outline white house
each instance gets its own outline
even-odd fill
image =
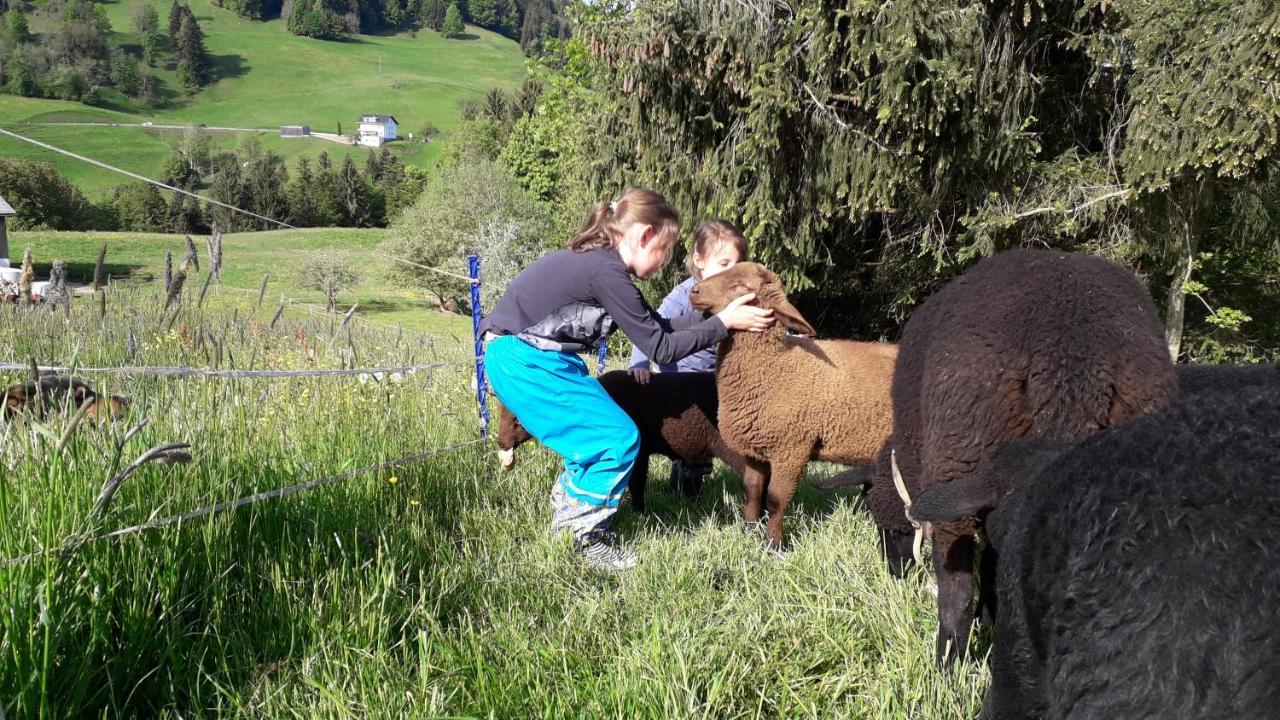
[[[359,121],[357,136],[357,144],[372,147],[378,147],[387,142],[397,139],[397,121],[393,116],[381,115],[362,115]]]

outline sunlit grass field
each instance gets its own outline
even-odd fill
[[[296,271],[314,252],[346,253],[361,272],[360,282],[335,297],[344,312],[351,304],[358,304],[360,316],[380,323],[447,335],[452,341],[470,334],[471,318],[439,311],[428,294],[387,279],[386,259],[374,254],[388,231],[380,229],[313,228],[304,229],[227,234],[224,238],[225,265],[221,279],[228,295],[242,290],[259,291],[264,273],[268,276],[268,302],[278,304],[281,293],[293,300],[323,306],[326,301],[322,292],[301,285]],[[116,232],[10,231],[11,262],[18,263],[25,248],[32,248],[37,272],[43,277],[53,260],[67,261],[71,280],[87,282],[91,280],[98,253],[104,243],[109,247],[103,275],[126,281],[150,281],[163,277],[166,250],[172,252],[178,263],[186,253],[182,235]],[[202,236],[195,240],[203,255],[206,241]],[[466,268],[452,268],[453,272],[464,273]]]
[[[802,487],[786,519],[794,548],[781,558],[764,551],[758,531],[741,525],[741,481],[721,467],[692,503],[665,491],[665,464],[655,463],[648,517],[637,517],[624,505],[616,527],[642,558],[639,568],[619,576],[589,572],[546,533],[554,458],[531,444],[522,448],[516,470],[502,474],[490,444],[472,444],[411,464],[379,470],[215,516],[108,540],[78,541],[111,529],[479,438],[468,340],[287,311],[271,328],[275,305],[229,292],[196,308],[200,274],[190,280],[178,310],[165,313],[158,283],[118,284],[108,291],[105,317],[93,299],[77,299],[70,314],[0,304],[0,361],[83,366],[168,365],[208,368],[296,369],[442,364],[397,378],[207,379],[85,374],[100,390],[132,396],[128,417],[103,427],[83,423],[69,433],[65,413],[0,422],[0,705],[6,717],[579,718],[954,718],[975,716],[987,675],[980,660],[943,672],[933,666],[934,603],[921,573],[897,582],[883,569],[872,524],[854,491],[830,494]],[[190,443],[190,464],[145,465],[126,480],[102,518],[90,513],[102,483],[150,447],[169,442]],[[2,560],[52,548],[68,548],[10,566]],[[0,376],[6,384],[23,378],[16,370]]]
[[[172,148],[182,141],[182,131],[121,127],[95,127],[41,124],[76,122],[193,125],[268,129],[262,133],[209,133],[218,148],[233,149],[249,134],[256,135],[266,148],[284,157],[292,173],[299,155],[314,158],[324,150],[338,163],[349,153],[362,163],[369,150],[313,139],[280,139],[277,127],[287,124],[310,125],[315,132],[355,134],[359,116],[368,113],[392,115],[399,119],[402,138],[430,123],[443,133],[435,142],[398,142],[387,145],[406,163],[426,168],[433,163],[446,137],[457,126],[460,107],[467,101],[481,101],[490,89],[514,90],[526,78],[525,58],[517,42],[476,27],[467,27],[466,39],[446,39],[435,31],[355,36],[346,41],[321,41],[289,34],[283,20],[250,21],[205,0],[192,0],[188,3],[198,17],[218,80],[193,94],[183,90],[168,56],[152,70],[160,88],[151,104],[142,104],[106,88],[103,107],[93,107],[74,102],[0,95],[0,127],[152,178],[159,177]],[[116,185],[134,182],[128,178],[8,137],[0,137],[0,156],[16,156],[51,162],[94,200]],[[132,2],[117,0],[101,4],[113,26],[109,42],[139,54],[140,40],[131,22]],[[162,32],[167,32],[168,1],[146,0],[158,10]],[[38,21],[32,30],[43,31]]]

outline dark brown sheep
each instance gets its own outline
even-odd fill
[[[755,293],[754,304],[774,310],[778,325],[763,333],[733,332],[718,346],[718,377],[720,431],[730,446],[747,458],[745,516],[747,522],[759,522],[767,494],[766,543],[775,548],[782,546],[784,513],[809,460],[820,460],[849,465],[873,461],[893,429],[889,390],[899,349],[892,344],[816,339],[786,335],[788,329],[809,337],[816,333],[787,299],[779,276],[758,263],[742,263],[696,284],[689,295],[694,309],[718,313],[729,301],[745,293]]]
[[[640,437],[640,449],[629,486],[634,511],[644,513],[650,455],[658,454],[693,465],[705,465],[717,457],[741,475],[745,470],[743,458],[726,444],[716,426],[717,398],[715,376],[708,373],[655,373],[648,384],[640,384],[628,371],[616,370],[605,374],[598,379],[611,397],[636,423]],[[503,467],[508,470],[514,466],[514,448],[532,438],[515,416],[499,403],[498,443]]]
[[[69,401],[78,409],[87,405],[86,418],[100,422],[122,418],[129,404],[129,399],[122,396],[101,396],[80,379],[43,373],[37,381],[28,381],[13,385],[6,389],[2,407],[5,414],[11,416],[23,411],[43,413],[46,408],[59,406]]]
[[[868,504],[882,532],[891,569],[900,571],[911,546],[912,529],[885,465],[895,458],[910,498],[929,487],[970,477],[1001,443],[1026,438],[1074,444],[1102,429],[1168,406],[1178,395],[1177,379],[1152,302],[1129,270],[1100,257],[1039,250],[1016,250],[989,257],[935,293],[911,317],[904,330],[893,388],[894,433],[868,494]],[[964,654],[971,625],[975,536],[981,519],[972,517],[933,526],[933,568],[937,578],[939,610],[938,657],[941,662]],[[983,552],[980,566],[983,613],[994,613],[995,552]]]
[[[1271,363],[1245,365],[1227,364],[1216,365],[1208,364],[1178,365],[1177,370],[1181,397],[1185,398],[1210,393],[1236,390],[1242,387],[1280,387],[1280,364]]]

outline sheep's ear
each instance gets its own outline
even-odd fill
[[[787,300],[783,298],[773,304],[773,309],[776,317],[786,328],[798,334],[810,337],[816,336],[816,330],[808,323],[794,306]]]

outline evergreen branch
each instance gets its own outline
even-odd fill
[[[1058,212],[1065,215],[1075,215],[1094,205],[1116,197],[1125,197],[1132,193],[1132,188],[1123,188],[1091,199],[1074,207],[1063,210],[1055,206],[1047,206],[1025,211],[1012,216],[1012,220],[1020,220],[1037,215]]]
[[[901,154],[887,147],[865,132],[856,128],[841,120],[835,109],[821,101],[807,83],[802,83],[803,89],[808,93],[814,107],[829,117],[842,129],[857,135],[884,152],[893,155]]]

